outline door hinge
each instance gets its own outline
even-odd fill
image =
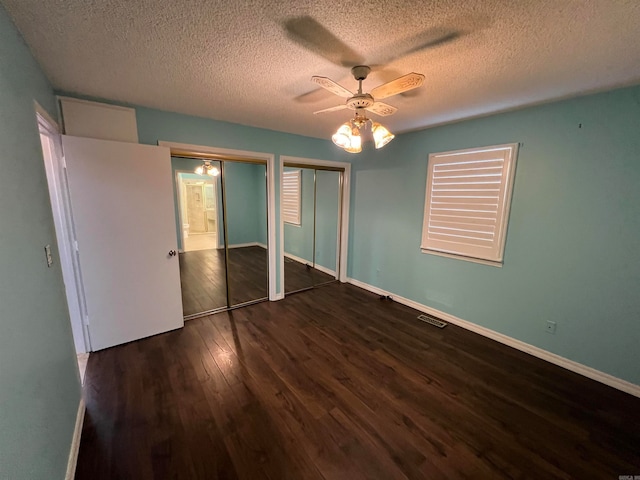
[[[74,248],[77,253],[79,252],[79,248],[77,240],[74,240],[73,242]]]
[[[66,159],[64,155],[62,155],[61,158],[62,167],[66,170],[67,168]]]
[[[84,325],[88,327],[90,323],[89,320],[89,316],[87,315],[85,315],[84,320]]]

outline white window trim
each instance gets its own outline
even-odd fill
[[[297,182],[297,198],[295,199],[297,204],[297,210],[295,218],[284,213],[284,209],[282,214],[284,223],[300,227],[301,225],[301,201],[302,191],[302,172],[299,168],[298,170],[283,171],[283,206],[284,208],[285,197],[284,191],[285,177],[289,177],[294,178]]]
[[[423,253],[458,259],[502,268],[503,263],[509,214],[515,174],[518,149],[518,143],[508,144],[430,154],[429,159],[424,211],[422,240],[420,248]],[[501,206],[497,220],[497,237],[494,243],[495,254],[490,258],[490,254],[484,257],[464,252],[464,246],[459,252],[452,249],[438,248],[428,244],[428,229],[430,209],[430,200],[433,182],[434,165],[439,159],[443,159],[476,153],[480,155],[501,150],[504,156],[503,181],[504,186],[499,199]]]

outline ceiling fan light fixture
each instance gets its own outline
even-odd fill
[[[357,65],[350,70],[358,85],[357,93],[352,92],[327,77],[316,76],[312,77],[312,81],[325,89],[338,96],[347,98],[347,103],[313,112],[315,115],[349,108],[355,111],[355,117],[348,122],[342,125],[332,137],[333,143],[349,152],[356,153],[362,150],[361,146],[360,129],[369,125],[376,149],[382,148],[396,137],[386,127],[377,122],[372,122],[366,115],[365,111],[371,112],[381,116],[393,115],[398,109],[379,100],[399,94],[422,86],[425,78],[422,74],[412,72],[385,83],[376,87],[369,93],[363,92],[362,83],[372,70],[369,66]],[[364,133],[368,140],[370,136],[369,129],[365,128]],[[449,36],[443,39],[448,40]]]
[[[379,123],[373,121],[372,126],[372,132],[376,149],[380,149],[396,137],[388,129]]]

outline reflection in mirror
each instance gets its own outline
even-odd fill
[[[315,267],[312,271],[314,284],[317,285],[333,281],[337,278],[338,264],[337,260],[339,232],[339,222],[341,179],[341,172],[321,170],[316,170],[315,219],[316,223],[315,234]]]
[[[282,197],[284,229],[284,276],[285,294],[309,288],[315,285],[312,270],[314,262],[314,245],[315,211],[314,201],[315,191],[315,170],[306,168],[295,168],[285,166],[283,172],[283,186]]]
[[[285,293],[291,293],[336,280],[338,276],[339,264],[338,254],[339,250],[342,172],[289,166],[285,164],[283,172],[282,186],[282,214],[284,225],[284,257]]]
[[[223,184],[225,203],[226,230],[228,239],[228,266],[229,300],[231,306],[262,299],[268,298],[267,212],[266,164],[258,164],[224,161],[223,168]]]
[[[204,164],[201,160],[172,157],[172,168],[175,174],[176,181],[174,193],[175,197],[177,242],[180,253],[179,257],[184,317],[221,308],[227,307],[224,240],[224,235],[222,226],[221,167],[219,162],[210,162],[213,169],[209,174],[199,175],[193,172]]]

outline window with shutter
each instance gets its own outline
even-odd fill
[[[440,153],[429,155],[426,195],[421,249],[425,253],[451,255],[472,261],[479,261],[500,266],[502,263],[518,144],[509,144],[496,146]]]
[[[301,170],[283,171],[282,209],[282,215],[284,222],[297,225],[301,225]]]

